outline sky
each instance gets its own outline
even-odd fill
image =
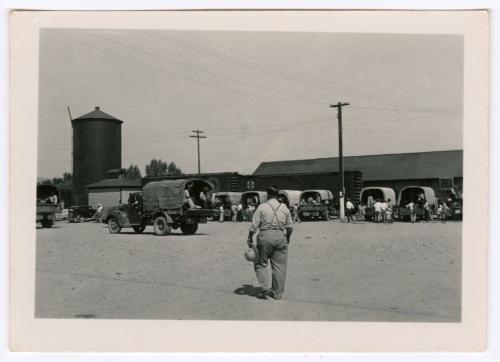
[[[71,126],[67,106],[75,118],[93,110],[95,106],[122,121],[122,168],[136,163],[143,173],[146,164],[154,158],[175,162],[183,171],[189,173],[197,171],[196,139],[188,137],[198,128],[208,137],[201,140],[201,172],[229,172],[252,173],[261,162],[338,156],[337,110],[329,106],[338,102],[349,102],[343,109],[343,155],[361,155],[462,149],[463,67],[463,37],[455,35],[369,34],[331,33],[173,31],[44,29],[40,36],[38,146],[38,177],[56,177],[71,169]]]

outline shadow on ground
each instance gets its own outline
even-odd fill
[[[263,289],[262,287],[256,287],[252,285],[248,285],[246,284],[234,290],[234,293],[238,295],[246,295],[260,299],[267,299],[266,296],[262,295]]]

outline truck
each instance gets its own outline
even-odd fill
[[[36,222],[40,222],[43,228],[49,228],[53,226],[55,221],[55,214],[61,212],[60,195],[60,191],[56,186],[50,185],[37,185],[36,215]]]
[[[299,216],[301,220],[321,219],[325,220],[329,220],[331,216],[335,214],[336,208],[335,210],[333,195],[331,191],[327,190],[305,190],[300,195],[300,203],[298,209]]]
[[[200,206],[206,204],[200,198],[201,193],[213,189],[213,185],[208,181],[200,179],[175,179],[150,182],[143,186],[142,192],[135,192],[130,194],[127,204],[120,205],[110,208],[102,222],[107,224],[109,232],[113,234],[119,233],[122,228],[131,228],[137,233],[142,233],[148,225],[152,225],[155,234],[160,236],[169,234],[174,230],[180,228],[183,234],[194,234],[198,229],[198,224],[207,222],[207,218],[213,216],[213,209]]]
[[[389,203],[389,199],[392,205],[396,205],[396,195],[395,191],[391,188],[385,187],[366,187],[361,190],[359,201],[359,204],[365,206],[365,213],[364,215],[366,220],[374,220],[375,211],[373,206],[377,200],[384,201]]]
[[[435,195],[435,191],[431,187],[419,186],[406,186],[401,189],[399,193],[397,204],[397,213],[399,220],[410,220],[410,210],[407,205],[412,201],[415,205],[415,213],[417,219],[424,219],[426,216],[426,210],[418,203],[427,202],[428,206],[432,214],[437,208],[437,199]],[[426,201],[419,202],[419,195],[423,195],[423,199],[421,199]]]

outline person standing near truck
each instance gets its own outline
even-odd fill
[[[231,209],[232,221],[235,222],[237,221],[237,211],[238,207],[236,203],[233,203],[231,207]]]
[[[219,222],[224,222],[224,208],[222,203],[220,203],[219,208]]]
[[[294,223],[301,223],[301,221],[299,215],[298,207],[298,203],[295,203],[292,208],[293,220]]]
[[[263,298],[270,296],[277,300],[281,299],[284,290],[286,278],[288,250],[288,246],[293,229],[293,224],[290,212],[288,208],[277,200],[278,194],[278,190],[274,186],[267,189],[268,201],[263,203],[258,206],[253,217],[248,236],[247,241],[248,246],[253,248],[253,235],[258,232],[256,245],[257,251],[257,256],[254,262],[254,268],[259,285],[262,290],[257,297]],[[272,274],[272,281],[271,288],[268,287],[268,273],[267,266],[270,259]]]
[[[50,203],[55,205],[56,204],[58,203],[58,198],[56,193],[52,193],[52,194],[49,198]]]
[[[415,203],[411,200],[410,201],[407,205],[408,208],[410,213],[410,219],[413,224],[416,220],[416,207]]]
[[[353,216],[355,212],[355,208],[353,203],[351,202],[349,198],[348,197],[346,204],[346,211],[347,221],[349,224],[352,220],[353,224],[354,222]]]
[[[374,213],[375,221],[376,222],[378,223],[382,221],[382,204],[378,198],[375,203],[373,205],[374,209]]]

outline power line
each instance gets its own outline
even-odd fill
[[[190,69],[203,73],[207,74],[214,77],[228,80],[234,82],[242,84],[262,90],[270,93],[274,93],[279,95],[293,98],[302,101],[309,103],[325,105],[327,103],[305,98],[289,93],[273,90],[267,87],[256,84],[238,79],[226,76],[220,73],[216,73],[175,60],[138,48],[104,37],[94,34],[93,36],[123,47],[134,50],[134,51],[148,55],[165,61],[171,63]]]
[[[153,31],[142,30],[143,33],[151,35],[157,38],[204,54],[210,55],[241,66],[254,70],[263,72],[279,78],[284,79],[320,89],[342,93],[349,96],[365,100],[371,102],[390,104],[398,104],[408,108],[408,104],[388,100],[384,97],[379,95],[352,89],[344,88],[340,87],[322,79],[312,77],[303,75],[294,70],[289,73],[283,71],[283,67],[277,69],[233,56],[211,49],[199,46],[159,32]]]
[[[277,70],[264,66],[260,64],[254,63],[232,56],[210,49],[204,48],[157,32],[143,31],[144,32],[151,35],[156,34],[155,37],[171,43],[191,49],[195,51],[214,56],[220,59],[254,70],[263,72],[279,78],[298,83],[323,90],[332,91],[332,89],[336,92],[343,93],[358,98],[364,98],[367,100],[374,102],[382,102],[378,95],[376,100],[369,96],[363,95],[352,91],[348,91],[344,89],[334,86],[329,87],[307,79],[297,76],[295,72],[293,74],[284,72],[281,70]]]
[[[127,61],[147,68],[152,69],[165,74],[181,79],[197,83],[206,86],[218,89],[223,92],[232,94],[237,93],[249,96],[263,99],[268,100],[282,102],[288,102],[294,104],[297,102],[282,98],[270,97],[259,94],[243,91],[239,89],[229,88],[221,86],[208,82],[196,79],[173,72],[147,64],[138,61],[114,52],[94,46],[94,45],[84,41],[72,37],[64,34],[58,33],[59,35],[80,43],[85,45],[96,50],[109,54],[115,57],[123,59]]]

